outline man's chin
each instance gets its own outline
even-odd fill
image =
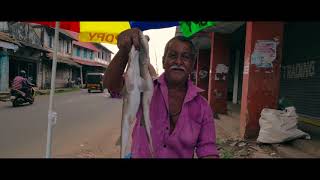
[[[171,82],[174,82],[178,83],[186,80],[188,78],[184,75],[178,75],[180,76],[176,75],[169,75],[169,77],[168,77]]]

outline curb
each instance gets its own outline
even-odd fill
[[[5,102],[10,101],[10,92],[1,92],[0,95],[0,101]]]

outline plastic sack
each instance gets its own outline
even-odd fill
[[[283,111],[279,110],[264,108],[261,113],[261,116],[259,120],[260,129],[259,134],[257,141],[263,143],[280,143],[292,140],[299,138],[311,139],[310,135],[309,134],[302,131],[297,128],[297,119],[298,117],[296,113],[295,108],[292,106],[286,108]]]

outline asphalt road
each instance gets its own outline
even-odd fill
[[[85,90],[61,93],[54,95],[54,110],[58,115],[57,123],[54,127],[52,133],[52,158],[119,158],[119,146],[115,146],[120,134],[120,128],[122,100],[110,98],[108,93],[89,93]],[[45,158],[47,136],[48,112],[49,96],[36,96],[36,100],[34,104],[21,107],[13,108],[10,102],[0,102],[0,158]]]

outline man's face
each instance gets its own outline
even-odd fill
[[[166,53],[163,58],[163,66],[165,71],[166,77],[167,77],[169,81],[175,82],[179,82],[186,81],[188,77],[192,70],[194,61],[194,54],[192,54],[192,50],[189,44],[186,42],[181,41],[177,40],[172,40],[169,45]]]

